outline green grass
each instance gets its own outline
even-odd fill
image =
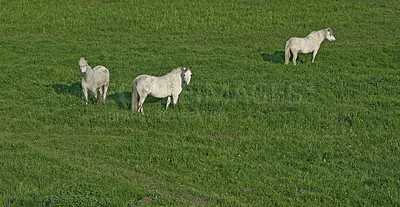
[[[400,175],[398,171],[400,160],[400,72],[400,5],[396,0],[378,1],[263,1],[259,0],[209,1],[131,1],[117,0],[65,1],[0,1],[0,206],[123,206],[146,205],[171,206],[400,206]],[[145,116],[129,111],[131,82],[139,74],[161,76],[180,66],[193,68],[192,83],[182,91],[176,108],[164,109],[165,100],[149,100],[144,106]],[[80,76],[77,63],[80,57],[86,57],[90,66],[105,65],[111,72],[111,81],[106,105],[95,105],[91,94],[89,104],[85,107],[80,86]],[[285,42],[292,36],[304,37],[312,31],[329,27],[335,32],[336,43],[323,42],[315,61],[311,65],[311,54],[299,55],[297,66],[284,65],[283,52]]]

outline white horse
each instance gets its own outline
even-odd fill
[[[317,53],[321,43],[326,39],[327,39],[332,42],[335,42],[336,40],[333,34],[333,31],[330,28],[324,29],[318,31],[314,31],[304,38],[293,37],[289,39],[286,43],[285,48],[285,64],[289,64],[290,52],[294,55],[292,60],[294,64],[295,66],[298,53],[313,53],[312,56],[312,62],[314,62]]]
[[[93,70],[88,64],[86,58],[80,58],[79,63],[79,69],[82,76],[82,81],[81,83],[82,87],[82,91],[84,95],[85,101],[86,106],[88,102],[88,90],[92,91],[94,96],[94,99],[97,105],[97,89],[99,89],[102,102],[105,104],[106,94],[108,89],[109,83],[109,79],[110,75],[108,70],[103,66],[99,65],[100,66],[96,66]],[[104,86],[104,91],[103,89]]]
[[[177,103],[178,99],[184,85],[189,85],[192,73],[191,68],[176,68],[169,73],[161,77],[157,77],[148,75],[141,75],[137,77],[133,80],[132,86],[131,105],[131,111],[137,111],[143,113],[143,104],[147,96],[150,95],[156,98],[163,98],[168,97],[166,105],[166,110],[171,102],[171,96],[172,96],[174,107]],[[140,99],[138,103],[139,97]]]

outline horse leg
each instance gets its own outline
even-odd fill
[[[319,50],[314,50],[312,56],[312,64],[314,62],[316,55],[318,51]]]
[[[97,93],[97,91],[95,87],[92,91],[94,96],[94,100],[96,104],[98,104]]]
[[[175,94],[177,95],[172,95],[173,101],[173,105],[175,109],[179,96],[179,94]]]
[[[86,88],[83,88],[82,91],[84,95],[85,106],[86,105],[88,104],[88,92]]]
[[[298,53],[298,51],[292,51],[293,57],[292,62],[293,60],[294,65],[296,65],[296,61]]]
[[[101,102],[102,100],[103,102],[103,88],[101,85],[98,89],[100,93]]]
[[[166,109],[167,109],[171,102],[171,96],[168,96],[166,105]]]
[[[108,81],[106,84],[105,82],[103,95],[102,99],[104,100],[102,100],[104,105],[105,103],[105,102],[107,94],[109,83]]]
[[[143,109],[143,104],[148,94],[143,94],[145,95],[139,95],[140,97],[138,107],[138,112],[142,113],[143,114],[144,114]]]

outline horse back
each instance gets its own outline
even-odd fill
[[[289,48],[287,47],[291,48],[295,47],[296,48],[302,47],[304,39],[305,38],[293,37],[289,39],[286,43],[286,44],[285,48]]]
[[[109,79],[110,75],[108,69],[103,66],[99,65],[100,66],[96,66],[93,70],[97,80],[97,84],[100,86],[106,83],[107,82],[109,82]]]
[[[140,75],[134,79],[134,81],[136,84],[138,88],[142,88],[149,89],[153,88],[155,84],[157,81],[157,77],[148,75]]]

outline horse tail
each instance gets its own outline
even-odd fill
[[[137,83],[135,79],[132,84],[132,88],[131,101],[131,110],[133,111],[137,111],[138,107],[138,100]]]
[[[287,42],[285,46],[285,64],[289,64],[290,54],[289,41],[291,40],[287,41]]]

